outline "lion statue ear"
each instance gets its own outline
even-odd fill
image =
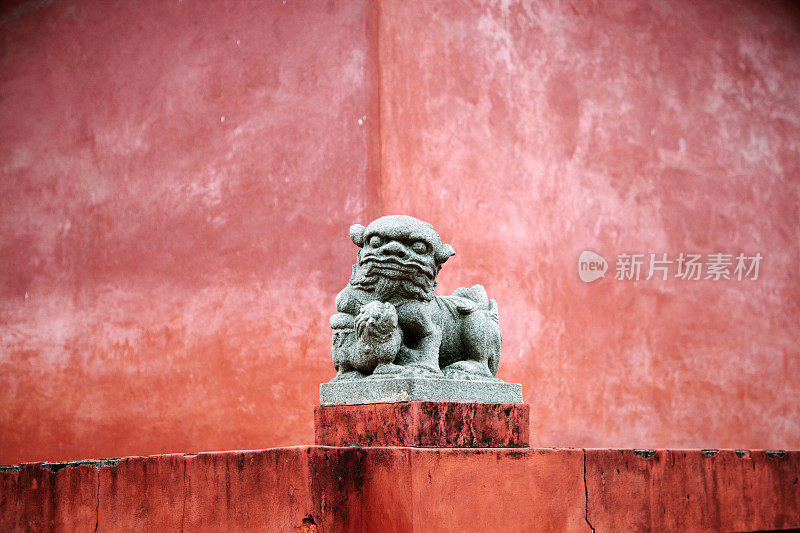
[[[354,244],[360,248],[364,246],[364,234],[366,229],[364,225],[359,224],[355,224],[350,227],[349,232],[350,237]]]
[[[442,264],[448,260],[451,256],[455,255],[455,251],[450,244],[443,244],[435,246],[434,257],[437,264]]]

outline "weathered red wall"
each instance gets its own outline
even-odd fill
[[[367,216],[369,196],[374,196],[371,108],[377,104],[368,38],[371,20],[366,2],[185,2],[21,4],[3,9],[0,128],[0,275],[2,335],[0,378],[0,465],[26,460],[113,456],[174,451],[250,448],[312,441],[317,384],[332,377],[327,320],[334,296],[347,280],[355,252],[347,244],[347,226]]]
[[[0,471],[0,526],[3,530],[114,531],[273,531],[327,532],[462,531],[747,531],[780,530],[800,527],[799,453],[715,452],[660,450],[645,453],[628,450],[536,449],[450,449],[299,446],[256,451],[132,457],[101,463],[62,464],[27,464],[10,471]]]
[[[800,276],[800,12],[794,4],[739,2],[409,2],[385,0],[381,8],[381,69],[382,209],[387,212],[410,212],[433,223],[458,252],[443,268],[440,287],[445,290],[482,281],[499,304],[504,340],[500,377],[520,382],[532,408],[533,446],[800,447]],[[613,269],[604,280],[585,285],[577,276],[577,257],[586,248],[613,260],[618,253],[762,253],[764,259],[758,281],[613,281]]]
[[[184,2],[10,4],[0,10],[0,427],[0,463],[311,443],[318,382],[331,378],[327,318],[355,255],[346,228],[380,213],[407,212],[433,222],[458,251],[442,271],[442,290],[482,281],[499,303],[505,342],[500,377],[521,382],[531,407],[534,445],[798,448],[800,444],[799,397],[800,283],[796,277],[800,228],[800,23],[796,12],[780,3],[599,3],[367,2]],[[757,282],[579,282],[575,269],[577,254],[588,247],[612,257],[618,252],[760,251],[766,258]]]

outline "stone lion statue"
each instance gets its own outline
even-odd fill
[[[409,216],[393,215],[376,219],[367,226],[356,224],[350,228],[350,237],[359,250],[349,283],[336,297],[336,313],[331,317],[333,362],[337,372],[336,380],[375,377],[411,376],[474,380],[493,380],[498,370],[501,346],[501,337],[496,301],[489,299],[483,285],[457,289],[449,296],[434,295],[438,273],[442,266],[455,252],[449,244],[443,244],[439,235],[430,224]]]

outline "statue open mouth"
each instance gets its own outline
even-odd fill
[[[380,257],[374,256],[368,256],[361,259],[361,264],[367,268],[367,275],[379,274],[394,279],[398,279],[417,280],[420,276],[431,282],[436,278],[430,266],[414,261],[407,261],[391,256]]]
[[[435,277],[434,268],[412,259],[407,259],[386,255],[364,254],[354,268],[351,284],[355,287],[368,291],[377,299],[384,301],[390,298],[399,296],[405,298],[428,301],[434,297]]]

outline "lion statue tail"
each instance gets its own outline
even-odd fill
[[[499,323],[497,307],[495,300],[489,299],[485,289],[481,284],[477,284],[469,288],[459,288],[453,291],[452,296],[458,312],[462,314],[469,314],[481,309],[496,322]]]
[[[483,286],[478,284],[468,288],[461,288],[454,290],[450,298],[459,313],[465,315],[480,311],[482,315],[495,324],[499,324],[499,319],[496,301],[488,298],[487,292]],[[489,369],[494,376],[497,373],[499,364],[499,345],[496,353],[493,352],[485,354],[489,357],[487,361]]]

